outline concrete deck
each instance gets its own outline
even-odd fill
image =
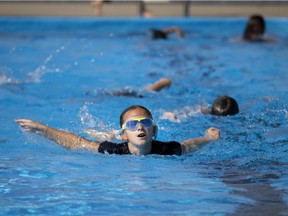
[[[251,14],[258,13],[266,17],[288,17],[288,1],[283,1],[255,2],[244,1],[236,3],[232,1],[218,1],[215,3],[211,1],[200,2],[202,1],[193,2],[192,0],[188,8],[190,17],[198,17],[221,16],[225,17],[250,16]],[[0,1],[0,16],[39,16],[84,17],[97,17],[97,16],[91,5],[90,1],[45,1]],[[139,17],[139,1],[112,1],[103,4],[101,11],[101,17]],[[161,2],[157,1],[150,1],[145,3],[147,9],[152,13],[154,17],[184,17],[185,3],[178,1],[164,1]]]

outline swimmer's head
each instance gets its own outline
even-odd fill
[[[127,108],[121,113],[120,118],[120,126],[121,128],[123,124],[126,120],[127,119],[131,117],[134,117],[132,116],[128,116],[130,111],[136,110],[140,110],[139,111],[143,116],[148,117],[152,119],[153,119],[151,112],[146,108],[142,106],[138,105],[135,105],[131,106]]]
[[[120,118],[120,125],[121,129],[123,125],[128,119],[134,118],[143,117],[151,118],[149,119],[153,120],[153,117],[150,111],[146,108],[142,106],[138,105],[134,105],[127,108],[121,113]],[[154,122],[153,124],[153,135],[155,139],[156,139],[158,131],[158,128],[156,124]],[[119,135],[122,133],[121,131]]]
[[[239,111],[238,105],[235,99],[231,97],[227,96],[219,96],[214,102],[212,107],[211,114],[215,115],[224,116],[230,115],[234,115],[240,112]]]
[[[156,40],[157,39],[167,39],[167,33],[162,31],[163,30],[151,29],[150,28],[151,34],[152,39]]]
[[[252,15],[249,19],[248,23],[245,29],[243,37],[247,40],[257,40],[261,39],[261,38],[265,32],[265,22],[263,16],[259,15]]]

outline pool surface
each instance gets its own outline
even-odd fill
[[[241,35],[248,18],[131,19],[17,18],[1,17],[0,22],[0,158],[0,215],[204,215],[288,215],[288,103],[287,71],[288,65],[288,18],[267,18],[267,34],[275,36],[277,41],[264,43],[231,42],[231,38]],[[196,152],[182,156],[158,156],[110,155],[93,153],[82,150],[69,151],[54,143],[34,134],[24,133],[13,120],[20,118],[28,118],[92,139],[85,132],[88,127],[104,131],[119,128],[119,116],[123,109],[134,104],[140,104],[150,109],[159,127],[158,140],[172,140],[180,141],[193,137],[203,136],[205,130],[213,125],[221,130],[221,140],[210,143]],[[234,116],[220,117],[202,114],[199,107],[210,106],[218,95],[230,95],[238,101],[240,113]],[[168,40],[150,40],[149,28],[163,28],[176,25],[185,31],[185,39],[180,39],[175,35],[171,35]],[[157,93],[145,91],[145,87],[163,77],[172,78],[172,86]],[[183,107],[188,107],[189,113],[180,115],[181,123],[171,122],[161,117],[166,110],[180,113]],[[124,88],[138,92],[142,97],[113,96],[113,92]]]

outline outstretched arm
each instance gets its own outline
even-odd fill
[[[118,136],[117,138],[116,136],[118,132],[118,130],[114,130],[107,132],[103,132],[95,130],[91,128],[87,128],[85,131],[89,136],[94,138],[100,141],[111,141],[116,138],[117,140]]]
[[[168,34],[176,32],[174,33],[177,33],[180,38],[183,38],[184,37],[184,33],[180,28],[176,27],[171,27],[167,28],[162,30],[162,31]]]
[[[154,83],[154,84],[147,86],[147,89],[153,91],[158,91],[162,90],[162,89],[170,86],[171,84],[171,80],[167,78],[161,78],[161,79]]]
[[[189,139],[181,142],[182,152],[182,154],[189,153],[195,151],[203,146],[209,142],[215,140],[219,140],[220,138],[220,133],[218,129],[213,127],[210,128],[205,131],[205,136],[203,137]]]
[[[86,139],[80,136],[67,132],[55,129],[46,125],[31,120],[25,119],[17,119],[16,122],[27,132],[32,132],[38,134],[47,138],[66,148],[70,149],[74,149],[85,148],[92,151],[98,151],[98,148],[100,143],[98,142],[93,142]]]

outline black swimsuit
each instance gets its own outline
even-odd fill
[[[174,141],[166,142],[162,142],[154,140],[152,142],[152,149],[150,153],[150,154],[167,155],[181,155],[181,144],[178,142]],[[106,141],[101,143],[98,149],[98,152],[102,153],[117,154],[131,154],[128,147],[128,143],[127,142],[116,144],[118,143],[108,142],[110,141]]]

